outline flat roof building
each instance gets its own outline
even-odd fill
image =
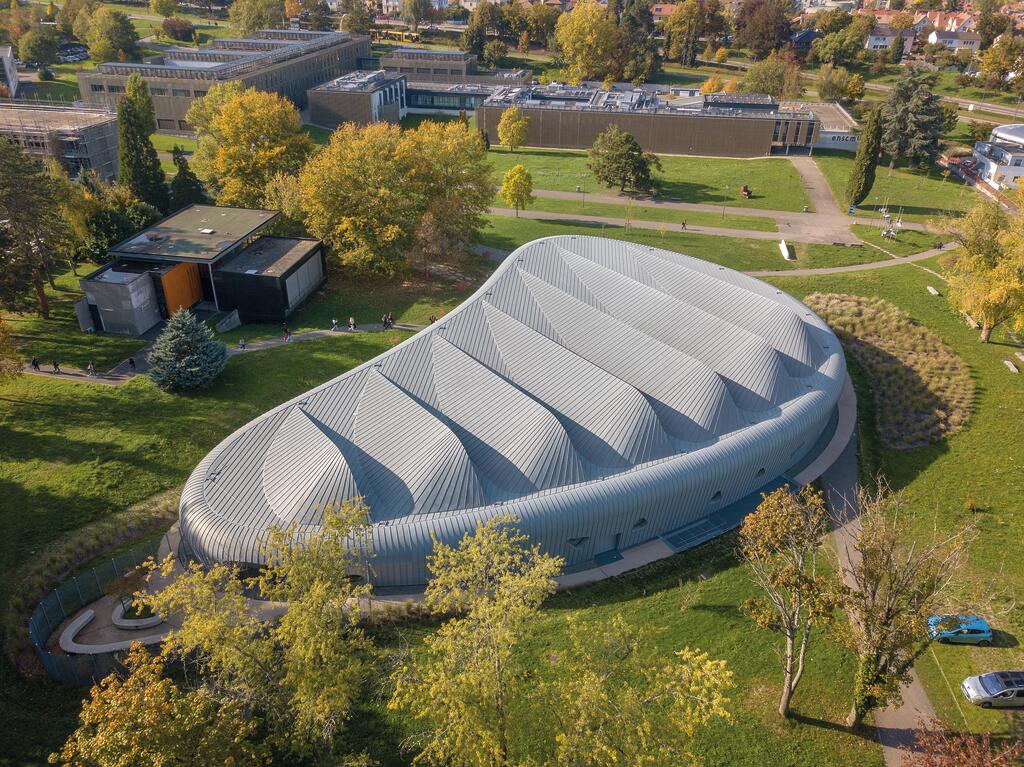
[[[994,128],[988,140],[976,142],[972,158],[975,165],[970,171],[990,187],[1000,191],[1017,189],[1024,174],[1024,124],[1006,124]]]
[[[16,98],[18,94],[19,84],[18,76],[13,47],[9,45],[7,46],[0,46],[0,84],[6,92],[0,91],[0,97],[9,98]]]
[[[419,588],[429,580],[427,561],[436,540],[452,545],[496,514],[513,514],[523,532],[546,552],[564,557],[568,573],[610,564],[632,547],[650,544],[667,553],[687,548],[734,527],[758,502],[758,492],[779,487],[819,453],[834,429],[837,404],[847,375],[841,345],[827,325],[804,305],[772,286],[727,268],[664,250],[595,237],[558,236],[527,243],[505,259],[475,294],[445,317],[384,354],[267,412],[229,436],[197,464],[179,500],[183,553],[199,561],[262,565],[266,528],[296,526],[298,536],[321,525],[325,508],[361,497],[368,505],[374,546],[369,575],[379,587]]]
[[[110,263],[79,281],[87,297],[78,311],[82,328],[139,337],[176,310],[207,302],[213,310],[224,312],[238,311],[241,322],[281,322],[325,280],[326,266],[322,243],[317,239],[268,237],[262,233],[279,215],[278,211],[192,205],[167,217],[109,249]]]
[[[27,153],[45,160],[56,160],[64,167],[70,177],[76,178],[86,171],[95,171],[102,179],[111,180],[118,175],[118,142],[116,114],[103,109],[75,107],[41,102],[0,100],[0,135],[17,144]]]
[[[595,83],[585,83],[579,86],[554,85],[499,89],[476,109],[477,125],[486,131],[491,142],[498,143],[497,126],[502,113],[508,108],[517,107],[530,119],[526,141],[527,146],[579,149],[589,148],[600,133],[613,124],[632,134],[646,151],[674,154],[750,157],[787,153],[809,153],[817,138],[820,123],[811,111],[782,111],[775,100],[763,94],[702,94],[695,90],[652,85],[638,87],[620,83],[607,90]]]
[[[205,48],[170,48],[145,63],[108,62],[101,64],[95,70],[79,72],[79,85],[83,101],[89,104],[115,107],[129,76],[137,71],[145,79],[153,99],[158,132],[187,133],[192,131],[186,120],[186,113],[193,100],[204,96],[215,83],[238,80],[248,87],[276,93],[288,98],[300,108],[305,108],[309,89],[355,69],[358,58],[370,55],[369,37],[339,32],[320,32],[301,30],[262,30],[249,37],[233,39],[218,39]]]
[[[495,86],[522,86],[531,83],[532,75],[528,69],[514,69],[479,70],[477,55],[461,51],[446,49],[398,48],[380,57],[379,66],[386,71],[406,75],[409,83],[476,83]]]
[[[344,75],[310,90],[308,95],[309,105],[309,119],[312,124],[332,129],[344,122],[353,122],[362,126],[382,121],[397,123],[407,114],[406,76],[382,70],[370,71],[359,70]]]

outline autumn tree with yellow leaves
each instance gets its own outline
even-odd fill
[[[532,194],[533,184],[531,175],[525,166],[519,163],[508,170],[504,175],[500,193],[503,200],[509,206],[514,208],[517,218],[521,209],[525,209],[534,199]]]

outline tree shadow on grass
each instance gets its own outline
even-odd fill
[[[795,708],[791,708],[789,718],[795,722],[820,729],[841,733],[852,736],[868,741],[877,742],[879,738],[879,728],[871,725],[865,725],[857,729],[851,729],[844,724],[802,714]]]

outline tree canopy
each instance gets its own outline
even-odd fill
[[[118,103],[119,181],[141,200],[166,213],[169,207],[169,198],[165,175],[150,137],[156,130],[154,109],[147,85],[139,73],[133,72],[127,80],[124,94]]]
[[[234,0],[229,6],[229,19],[232,26],[242,35],[250,35],[260,29],[280,27],[284,20],[284,5],[283,0]]]
[[[800,67],[796,62],[772,52],[764,60],[751,64],[742,82],[742,91],[749,93],[765,93],[777,98],[796,99],[803,95],[803,87],[801,82]]]
[[[521,164],[516,164],[507,171],[503,178],[500,194],[504,202],[515,209],[517,218],[520,209],[525,209],[534,199],[532,195],[533,187],[532,178],[526,167]]]
[[[882,151],[890,157],[890,169],[894,168],[897,160],[904,158],[912,165],[931,164],[939,154],[940,139],[945,129],[945,118],[940,97],[933,92],[934,75],[912,68],[896,82],[881,107],[882,137]]]
[[[604,8],[592,0],[583,0],[576,4],[571,12],[562,14],[558,20],[555,33],[557,46],[565,65],[566,75],[570,82],[576,84],[589,79],[604,79],[606,75],[613,73],[613,63],[616,59],[619,46],[619,37],[617,25]]]
[[[218,377],[226,364],[228,355],[225,345],[216,339],[211,329],[186,308],[176,310],[154,343],[148,355],[150,379],[160,388],[166,391],[176,392],[207,387]]]
[[[613,124],[606,129],[598,136],[590,150],[588,166],[598,181],[608,186],[617,186],[620,191],[646,191],[652,186],[652,168],[661,170],[660,160],[654,154],[644,152],[634,137],[630,134],[623,131]]]

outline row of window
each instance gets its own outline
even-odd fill
[[[170,90],[170,95],[175,97],[200,98],[207,95],[207,91],[203,90],[190,91],[192,90],[175,88]],[[113,85],[105,86],[100,83],[94,83],[90,85],[92,92],[107,92],[117,94],[124,93],[124,87],[119,85]],[[168,88],[152,87],[149,92],[153,96],[168,96]]]

